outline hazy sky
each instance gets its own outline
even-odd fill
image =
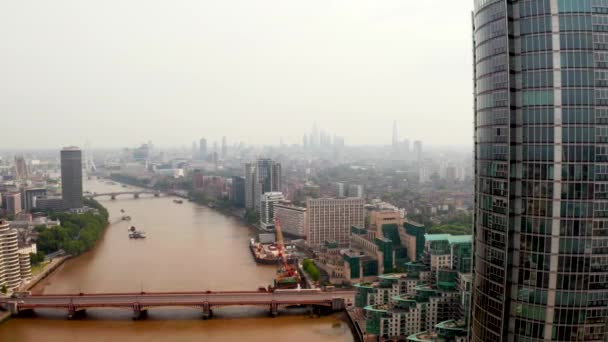
[[[330,132],[345,136],[347,144],[390,144],[393,120],[397,120],[401,138],[422,139],[426,144],[467,145],[472,144],[472,75],[470,14],[473,0],[343,0],[194,0],[190,1],[68,0],[39,1],[16,0],[0,2],[0,146],[27,148],[83,145],[87,139],[93,147],[121,147],[151,140],[157,145],[190,145],[193,140],[205,136],[211,141],[227,135],[229,142],[240,141],[257,144],[278,143],[280,135],[288,143],[301,143],[303,133],[309,132],[313,122]]]

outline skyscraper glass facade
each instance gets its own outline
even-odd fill
[[[608,0],[538,0],[516,1],[476,0],[473,18],[474,36],[475,120],[475,273],[472,341],[605,341],[608,330]]]

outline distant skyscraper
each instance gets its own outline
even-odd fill
[[[308,136],[306,135],[304,135],[302,139],[303,148],[306,149],[308,148]]]
[[[395,120],[393,123],[392,142],[392,146],[395,151],[395,153],[398,149],[399,141],[398,136],[398,132],[397,123]]]
[[[205,138],[201,138],[200,140],[199,149],[199,158],[202,160],[206,160],[208,155],[207,145],[207,141]]]
[[[319,130],[317,125],[316,122],[313,126],[311,134],[311,138],[309,142],[309,143],[311,146],[312,147],[318,147],[320,144],[320,139]]]
[[[222,159],[226,159],[227,157],[228,149],[227,140],[225,136],[222,137],[221,155]]]
[[[408,139],[404,139],[402,143],[402,147],[401,151],[404,155],[405,156],[409,155],[410,151],[410,141]]]
[[[192,143],[192,159],[196,159],[198,154],[198,147],[196,141],[195,141],[193,142]]]
[[[326,242],[335,242],[343,246],[348,246],[350,237],[351,226],[363,227],[365,223],[365,219],[364,200],[360,198],[347,198],[339,199],[323,198],[321,199],[308,199],[306,208],[307,216],[306,235],[308,244],[315,246],[321,245]]]
[[[82,168],[82,151],[76,147],[66,147],[61,152],[61,169],[62,191],[62,196],[65,208],[70,209],[83,207],[83,191]]]
[[[420,167],[422,163],[423,153],[422,147],[422,143],[420,140],[416,140],[413,144],[413,149],[414,155],[416,159],[416,162],[418,165]]]
[[[474,26],[475,185],[474,232],[475,262],[472,342],[565,341],[607,341],[608,333],[608,190],[608,64],[608,5],[605,1],[571,0],[475,1]]]
[[[22,156],[18,156],[20,157],[15,157],[15,179],[21,182],[25,182],[28,180],[29,176],[29,171],[24,157]]]

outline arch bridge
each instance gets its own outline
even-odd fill
[[[278,315],[279,309],[291,306],[307,306],[312,313],[315,308],[319,310],[334,311],[342,310],[354,303],[355,291],[326,291],[306,289],[300,290],[295,290],[255,291],[192,292],[116,293],[37,295],[25,295],[18,298],[10,298],[0,299],[0,304],[14,315],[24,311],[53,308],[67,311],[68,319],[74,318],[91,308],[123,308],[133,311],[133,319],[143,318],[149,309],[160,307],[188,307],[201,310],[204,320],[213,316],[213,308],[229,306],[260,306],[267,307],[272,316]]]
[[[109,197],[113,200],[115,200],[118,196],[127,195],[132,195],[134,199],[135,198],[140,198],[141,195],[150,194],[148,195],[153,195],[155,197],[159,197],[163,194],[162,193],[158,191],[142,190],[136,190],[132,191],[113,192],[107,193],[94,193],[85,195],[85,197],[91,198],[104,197]]]

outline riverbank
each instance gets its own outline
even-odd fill
[[[67,260],[73,256],[68,255],[53,259],[49,264],[45,265],[44,269],[40,273],[33,277],[31,281],[19,288],[19,291],[29,291],[37,285],[41,281],[50,275],[60,266]]]
[[[247,221],[244,216],[244,209],[242,209],[231,207],[225,208],[220,206],[214,205],[206,201],[201,201],[191,197],[192,196],[179,196],[176,194],[169,191],[168,193],[173,196],[185,198],[194,203],[217,211],[228,216],[238,219],[240,223],[258,232],[265,233],[258,225],[252,224]],[[115,177],[108,177],[106,178],[118,184],[131,186],[138,187],[143,189],[164,192],[167,191],[161,189],[138,182],[133,181],[129,178]],[[100,180],[104,180],[101,177]]]

